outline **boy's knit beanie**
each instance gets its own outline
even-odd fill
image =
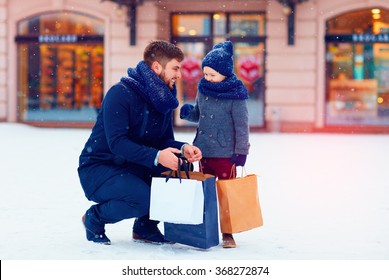
[[[233,53],[233,45],[230,41],[226,41],[221,43],[216,44],[213,48],[204,58],[202,62],[202,68],[207,66],[215,70],[221,74],[228,77],[232,75],[234,70]]]

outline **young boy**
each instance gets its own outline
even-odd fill
[[[206,55],[202,62],[202,67],[204,76],[199,82],[195,105],[184,104],[180,111],[180,118],[194,122],[198,122],[197,134],[192,144],[201,149],[203,157],[200,163],[200,168],[203,173],[211,174],[215,176],[219,179],[229,179],[233,165],[238,166],[244,166],[250,146],[249,141],[248,110],[247,106],[248,92],[246,87],[237,77],[234,73],[233,46],[229,40],[218,44]],[[223,233],[223,248],[235,248],[236,244],[231,233]]]

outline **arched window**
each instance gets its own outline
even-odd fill
[[[327,87],[326,114],[326,122],[327,126],[336,125],[389,125],[389,11],[381,8],[373,8],[348,12],[327,20],[326,51],[326,83]]]
[[[90,16],[73,12],[53,12],[31,17],[18,22],[18,34],[16,38],[18,53],[18,116],[20,122],[95,122],[97,110],[101,107],[103,92],[104,25],[102,21]]]

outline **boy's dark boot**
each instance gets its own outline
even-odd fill
[[[223,248],[235,248],[236,246],[236,244],[232,234],[224,233],[223,232],[222,237],[223,242],[222,244]]]

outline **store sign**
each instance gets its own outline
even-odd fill
[[[325,41],[328,42],[333,42],[354,43],[389,43],[389,34],[351,34],[349,35],[326,35],[325,37]]]
[[[353,42],[373,42],[371,43],[380,42],[389,42],[389,34],[353,34],[353,38],[352,36]]]
[[[77,42],[78,38],[77,35],[73,35],[69,34],[71,35],[40,35],[39,38],[39,42],[42,43],[73,43]]]
[[[82,35],[70,34],[58,35],[52,34],[50,35],[41,35],[37,36],[25,35],[19,35],[15,37],[15,41],[18,43],[31,43],[36,42],[45,44],[46,43],[75,43],[86,42],[84,43],[91,42],[103,42],[104,40],[104,36],[102,35]]]

